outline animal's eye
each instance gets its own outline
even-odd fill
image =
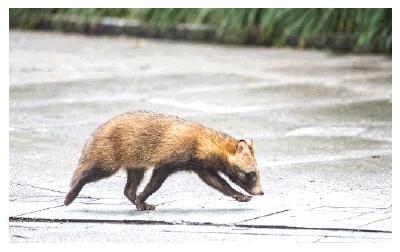
[[[256,178],[256,172],[250,172],[246,174],[247,179],[250,181],[254,181]]]

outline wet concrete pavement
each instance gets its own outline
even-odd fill
[[[10,242],[61,241],[236,241],[241,240],[315,242],[390,242],[392,235],[391,170],[392,145],[391,100],[391,59],[377,55],[336,55],[321,51],[230,46],[114,37],[92,37],[51,33],[10,31],[10,153],[9,189]],[[204,185],[194,174],[183,173],[172,175],[148,201],[157,205],[155,211],[138,212],[123,194],[126,175],[122,172],[111,178],[87,185],[82,191],[79,198],[66,208],[62,204],[74,169],[85,141],[93,130],[101,123],[122,112],[141,109],[150,110],[176,115],[240,137],[253,138],[265,195],[240,204]],[[151,174],[146,174],[145,183]]]

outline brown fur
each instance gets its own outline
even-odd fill
[[[125,194],[140,210],[154,209],[154,207],[143,202],[152,193],[159,188],[168,175],[180,170],[190,170],[196,172],[206,183],[220,191],[241,201],[250,200],[246,196],[225,185],[217,173],[221,172],[225,174],[233,181],[252,194],[262,194],[257,166],[251,141],[239,141],[228,135],[203,126],[199,124],[175,117],[157,113],[140,111],[121,114],[100,126],[92,135],[86,144],[82,152],[78,167],[74,173],[71,184],[71,189],[65,200],[65,205],[70,204],[75,198],[86,183],[110,176],[122,168],[128,172],[128,180],[125,190]],[[153,175],[149,183],[140,195],[136,197],[136,190],[143,176],[144,171],[154,167]],[[250,186],[243,185],[244,177],[239,173],[247,173],[254,172],[257,176],[257,181]]]

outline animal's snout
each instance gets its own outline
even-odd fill
[[[261,189],[259,192],[255,192],[254,195],[264,195],[264,193]]]
[[[264,195],[264,193],[262,189],[260,188],[256,188],[250,192],[252,193],[250,194],[255,195]]]

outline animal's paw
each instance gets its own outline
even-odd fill
[[[144,207],[143,205],[143,209],[140,210],[155,210],[155,205],[151,204],[143,203]]]
[[[137,209],[140,210],[155,210],[155,205],[149,204],[148,204],[145,202],[140,202],[137,200],[136,199],[135,204]]]
[[[234,197],[237,201],[242,202],[246,202],[250,201],[252,197],[248,195],[240,194],[242,195],[235,195]]]

